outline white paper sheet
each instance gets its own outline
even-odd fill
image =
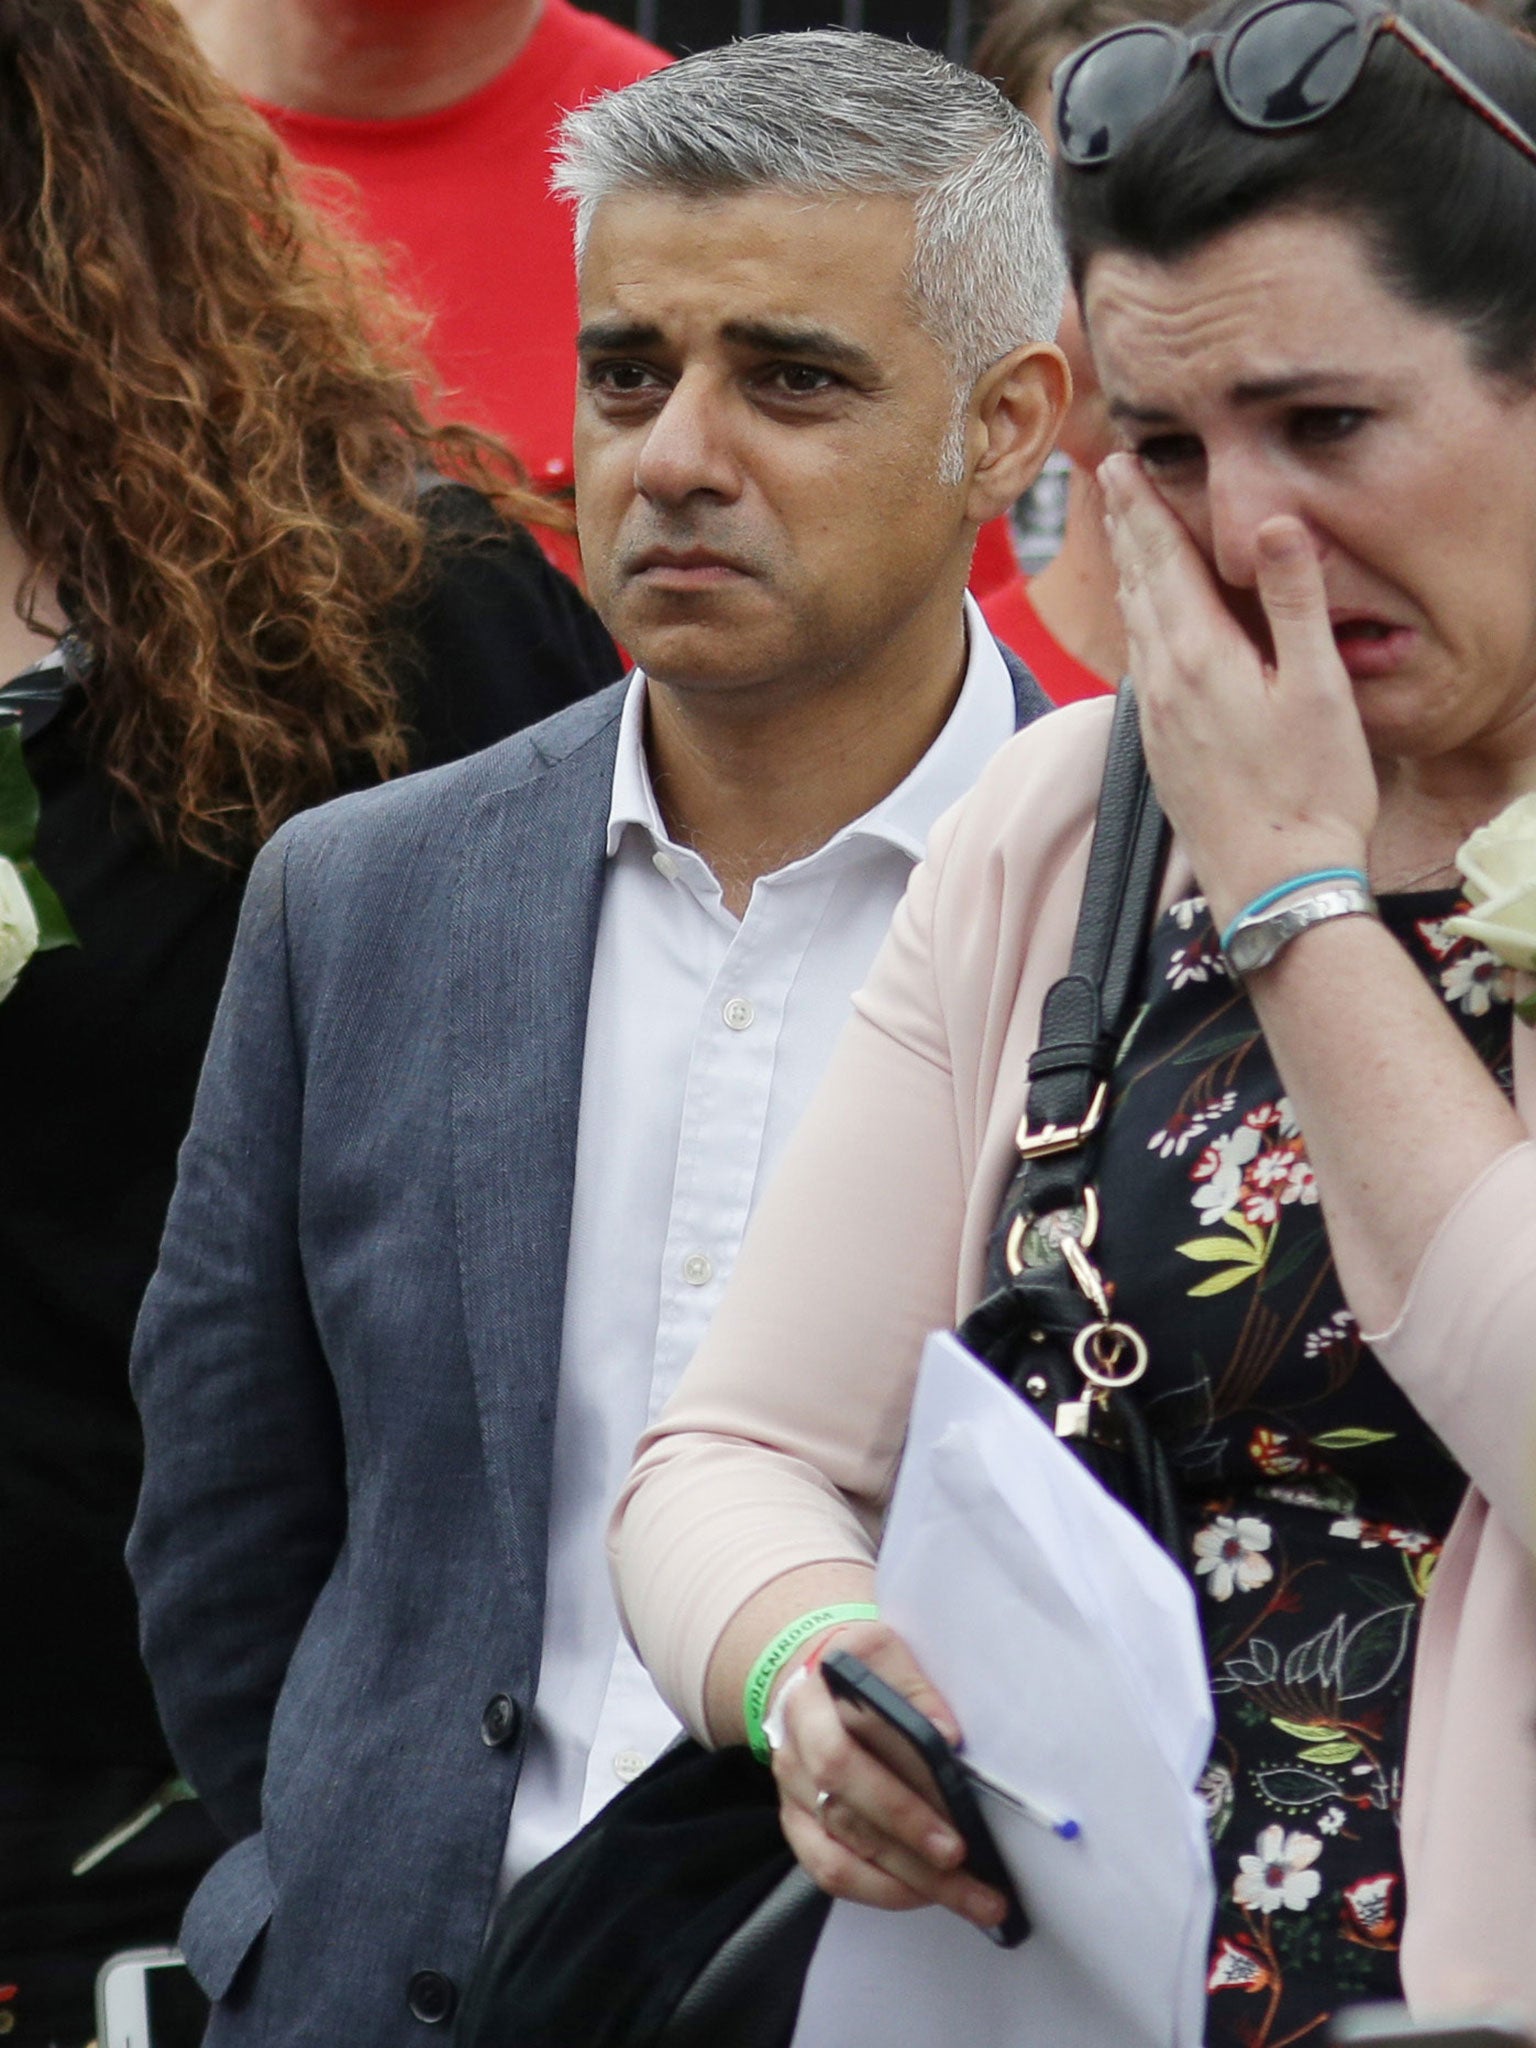
[[[1205,1956],[1214,1895],[1202,1807],[1193,1790],[1213,1737],[1210,1697],[1192,1591],[1174,1565],[1024,1406],[947,1333],[929,1339],[877,1574],[880,1605],[955,1709],[975,1764],[1038,1806],[1079,1822],[1080,1836],[1066,1841],[981,1792],[989,1820],[1035,1926],[1019,1950],[1000,1951],[973,1927],[938,1909],[893,1915],[839,1901],[832,1910],[807,1982],[793,2048],[1111,2048],[1198,2048],[1203,2036]]]

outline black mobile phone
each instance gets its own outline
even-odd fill
[[[1008,1908],[1001,1924],[985,1931],[998,1946],[1016,1948],[1031,1931],[1031,1924],[954,1747],[928,1718],[851,1652],[834,1648],[817,1665],[835,1699],[848,1710],[845,1720],[859,1741],[907,1784],[949,1818],[966,1847],[964,1866],[970,1875],[1002,1894]]]

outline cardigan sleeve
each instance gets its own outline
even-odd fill
[[[1536,1143],[1526,1140],[1498,1157],[1466,1191],[1439,1227],[1417,1268],[1402,1310],[1389,1329],[1366,1337],[1388,1370],[1505,1523],[1529,1548],[1536,1544],[1536,1217]]]

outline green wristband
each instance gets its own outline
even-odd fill
[[[822,1607],[801,1616],[772,1641],[751,1669],[744,1689],[743,1710],[749,1748],[758,1760],[767,1764],[771,1755],[761,1726],[774,1680],[785,1665],[810,1637],[838,1623],[879,1618],[879,1608],[867,1602]]]

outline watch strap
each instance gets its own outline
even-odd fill
[[[1269,965],[1292,940],[1311,927],[1345,916],[1377,915],[1375,902],[1368,889],[1353,881],[1341,881],[1300,891],[1268,909],[1239,916],[1224,938],[1223,949],[1231,968],[1242,977]]]

